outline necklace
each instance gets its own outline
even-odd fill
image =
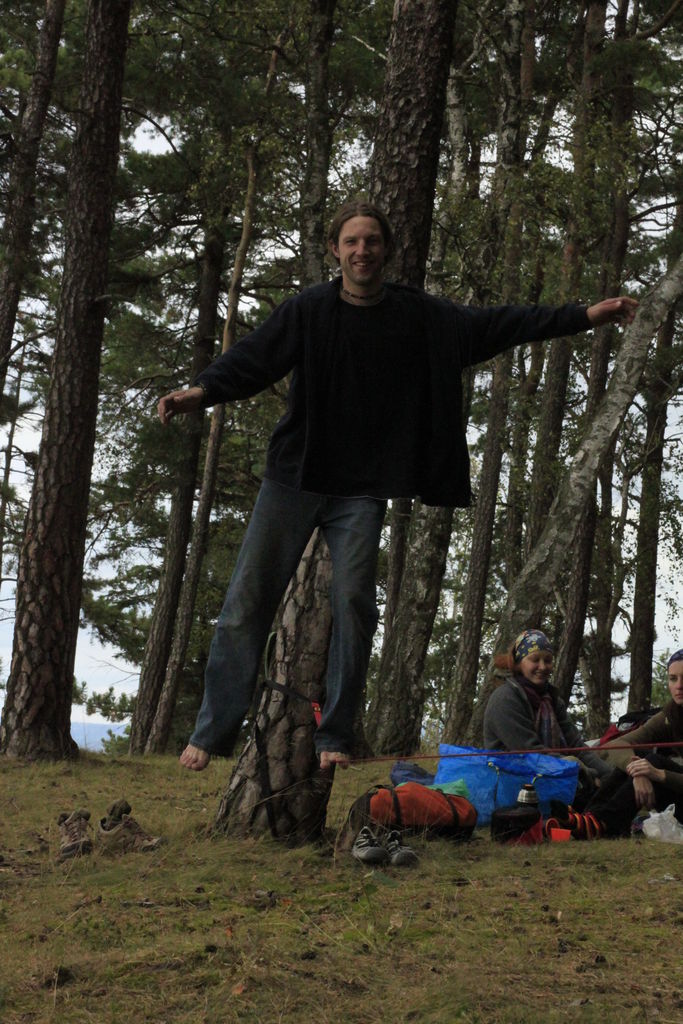
[[[359,295],[348,290],[341,285],[341,290],[343,294],[351,298],[362,301],[366,301],[366,302],[378,299],[379,297],[383,295],[384,285],[376,292],[369,295]]]

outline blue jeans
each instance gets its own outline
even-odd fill
[[[369,497],[340,498],[299,491],[265,479],[260,489],[217,624],[206,667],[204,696],[190,743],[209,753],[230,756],[252,699],[260,661],[279,604],[315,528],[320,526],[330,551],[333,569],[331,593],[333,620],[322,720],[315,736],[316,751],[329,750],[351,753],[354,740],[353,721],[362,696],[378,614],[375,589],[376,564],[386,502]]]

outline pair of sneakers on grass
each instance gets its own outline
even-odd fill
[[[162,837],[149,835],[131,815],[131,806],[124,798],[112,804],[105,817],[99,820],[96,835],[98,847],[103,852],[114,854],[133,852],[148,852],[156,849],[163,842]],[[60,842],[59,862],[90,853],[94,847],[89,832],[90,811],[86,809],[76,809],[70,814],[63,812],[58,819]]]
[[[393,866],[414,866],[419,862],[419,856],[410,848],[402,845],[400,832],[396,830],[390,830],[384,842],[377,837],[370,827],[366,825],[361,828],[353,844],[351,852],[353,857],[363,864],[378,865],[389,864]]]

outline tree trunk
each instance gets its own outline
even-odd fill
[[[6,209],[1,241],[3,264],[0,273],[0,394],[4,393],[5,384],[20,295],[30,248],[32,227],[35,214],[36,169],[43,127],[50,99],[60,41],[65,4],[65,0],[47,0],[39,38],[36,65],[18,130],[14,141],[14,151],[8,177]]]
[[[252,736],[242,751],[216,815],[216,829],[232,834],[259,833],[269,830],[274,837],[300,842],[319,838],[324,826],[333,775],[319,773],[314,744],[315,723],[310,706],[299,700],[283,699],[279,691],[269,688],[262,693]],[[315,531],[276,615],[275,680],[323,704],[332,613],[329,598],[332,563],[327,545],[319,530]],[[306,190],[302,196],[301,225],[303,285],[318,284],[325,274],[324,214],[327,196],[327,176],[332,139],[332,124],[328,107],[328,66],[336,1],[312,0],[306,94],[307,106],[307,149]],[[281,791],[275,802],[270,793]]]
[[[657,581],[657,560],[660,519],[661,487],[668,398],[671,384],[671,362],[668,356],[673,343],[676,312],[672,310],[658,333],[657,351],[649,384],[644,393],[647,412],[644,465],[642,471],[641,491],[637,533],[635,586],[634,590],[628,710],[642,710],[649,707],[651,699],[655,630],[655,612]]]
[[[7,442],[4,451],[4,457],[0,490],[0,587],[8,578],[4,573],[5,557],[8,528],[8,514],[13,502],[13,491],[11,485],[12,466],[15,452],[15,437],[17,432],[20,413],[20,405],[21,389],[24,373],[24,362],[22,357],[18,364],[14,384],[14,394],[6,396],[3,405],[8,422]]]
[[[74,142],[67,203],[64,268],[58,312],[52,374],[18,574],[13,656],[0,735],[0,748],[8,755],[33,759],[75,756],[78,749],[69,734],[74,661],[78,631],[88,500],[94,446],[109,244],[112,223],[113,193],[118,156],[122,85],[130,0],[91,0],[88,9],[84,74],[79,101],[79,124]]]
[[[561,568],[566,552],[571,546],[593,491],[601,462],[613,443],[636,392],[646,363],[649,342],[668,313],[683,293],[683,257],[641,302],[636,319],[624,332],[620,349],[608,388],[595,414],[586,426],[583,439],[558,490],[546,522],[544,531],[511,590],[499,624],[495,650],[500,650],[506,642],[529,622],[537,621]],[[493,685],[490,680],[481,690],[470,725],[469,736],[475,744],[481,742],[484,710]]]
[[[554,681],[567,701],[570,697],[583,639],[592,578],[596,629],[587,663],[592,665],[586,688],[589,695],[589,719],[594,733],[600,734],[608,724],[611,687],[612,629],[611,615],[614,604],[615,588],[612,574],[614,569],[610,496],[612,458],[600,469],[604,484],[602,510],[590,506],[579,529],[571,559],[571,569],[567,590],[567,607],[571,614],[566,620],[564,634],[555,670]],[[625,186],[612,195],[612,223],[605,256],[602,295],[609,296],[619,293],[627,247],[629,228],[629,201]],[[612,147],[617,165],[621,160],[621,140],[633,117],[633,86],[632,71],[627,61],[618,61],[617,81],[612,95]],[[591,417],[606,387],[614,329],[610,326],[598,330],[591,350],[591,365],[585,416]],[[618,45],[626,30],[627,3],[622,0],[616,19],[613,46]],[[591,564],[595,556],[601,569],[591,577]],[[595,495],[590,505],[595,506]]]
[[[514,352],[508,350],[494,360],[485,445],[476,503],[469,568],[463,598],[461,636],[454,668],[452,696],[447,708],[444,735],[447,742],[459,739],[467,728],[477,687],[481,637],[495,515],[505,437]],[[502,248],[502,300],[513,301],[519,289],[519,254],[522,224],[522,209],[517,197],[523,149],[521,86],[522,80],[521,57],[524,19],[522,5],[516,0],[511,0],[507,5],[501,46],[501,79],[502,91],[498,133],[498,154],[491,203],[488,257],[493,261]]]
[[[387,58],[386,74],[370,171],[370,193],[390,217],[395,236],[395,254],[388,276],[401,283],[421,286],[424,280],[430,239],[441,132],[457,5],[456,0],[395,0]]]
[[[282,621],[277,636],[271,674],[274,682],[294,690],[304,696],[304,700],[271,688],[264,689],[256,715],[255,732],[246,743],[219,807],[215,827],[232,835],[272,833],[273,837],[296,844],[320,839],[324,826],[327,803],[334,775],[319,770],[313,740],[316,724],[310,702],[324,703],[324,685],[331,626],[331,617],[318,615],[318,608],[328,600],[332,566],[328,558],[320,557],[321,535],[316,530],[284,597]],[[316,592],[311,602],[311,589]]]
[[[192,528],[192,519],[205,414],[200,410],[183,418],[179,426],[183,456],[177,471],[177,481],[172,497],[164,551],[164,560],[149,627],[135,708],[132,718],[130,736],[130,754],[141,755],[148,744],[167,670],[186,563],[187,548]],[[224,251],[223,232],[213,229],[207,233],[200,271],[197,325],[189,383],[209,364],[213,353]]]
[[[370,744],[377,753],[406,755],[419,749],[425,696],[422,678],[425,659],[439,600],[452,526],[453,508],[434,509],[415,503],[408,541],[411,568],[404,574],[400,601],[394,622],[394,633],[399,642],[384,648],[379,668],[377,693],[368,713],[366,730]]]
[[[457,4],[435,0],[411,3],[399,0],[394,8],[384,93],[372,163],[372,194],[391,218],[396,240],[396,252],[392,265],[392,278],[403,283],[421,286],[424,280],[431,232],[435,183]],[[371,749],[409,752],[418,745],[424,696],[421,675],[437,608],[452,523],[452,510],[416,507],[412,513],[410,499],[392,501],[390,552],[382,654],[372,702],[368,712],[366,734]],[[424,587],[431,597],[423,602],[415,602],[416,588]],[[426,535],[418,538],[418,522]],[[410,720],[410,714],[419,713],[419,721]]]
[[[301,199],[301,248],[303,268],[302,282],[306,287],[326,279],[325,248],[320,242],[325,236],[325,209],[332,134],[328,97],[329,91],[329,54],[332,41],[337,0],[311,0],[306,89],[306,171]]]
[[[463,597],[460,640],[453,675],[453,696],[448,708],[444,729],[444,742],[459,742],[465,734],[471,715],[476,689],[480,657],[480,643],[493,532],[493,527],[502,458],[502,441],[506,422],[513,353],[508,351],[495,359],[486,432],[486,439],[478,490],[468,573]]]
[[[590,200],[594,186],[595,161],[589,140],[596,115],[596,101],[599,97],[600,81],[597,70],[597,61],[602,49],[604,33],[606,0],[590,0],[584,21],[578,26],[583,36],[583,59],[580,85],[577,98],[578,110],[573,129],[574,187],[570,208],[573,212],[567,228],[563,273],[564,288],[561,297],[566,301],[573,299],[579,291],[586,232],[592,229],[590,214]],[[526,534],[526,555],[533,550],[543,530],[551,504],[558,488],[562,463],[559,454],[566,403],[572,347],[569,339],[559,338],[551,343],[548,357],[529,498],[529,509]]]
[[[195,516],[190,547],[175,620],[173,640],[164,675],[163,686],[160,693],[145,749],[145,753],[159,753],[166,749],[190,637],[197,592],[208,539],[211,511],[213,506],[225,417],[225,405],[214,406],[212,414],[199,498]],[[222,351],[226,351],[236,340],[237,313],[248,249],[252,239],[257,177],[255,150],[250,146],[247,150],[247,186],[240,242],[236,252],[228,296],[228,310],[223,336]]]

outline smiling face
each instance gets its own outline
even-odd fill
[[[528,681],[534,685],[539,686],[544,686],[548,681],[552,672],[553,662],[553,655],[550,651],[544,650],[535,650],[523,658],[516,666],[516,672],[523,676]]]
[[[387,254],[386,245],[380,222],[373,217],[365,216],[355,216],[346,221],[340,229],[338,241],[330,243],[332,253],[339,262],[342,273],[343,287],[360,296],[370,295],[377,292],[381,287],[384,266]]]
[[[683,661],[673,661],[668,668],[668,684],[670,693],[672,698],[677,705],[683,706]]]

